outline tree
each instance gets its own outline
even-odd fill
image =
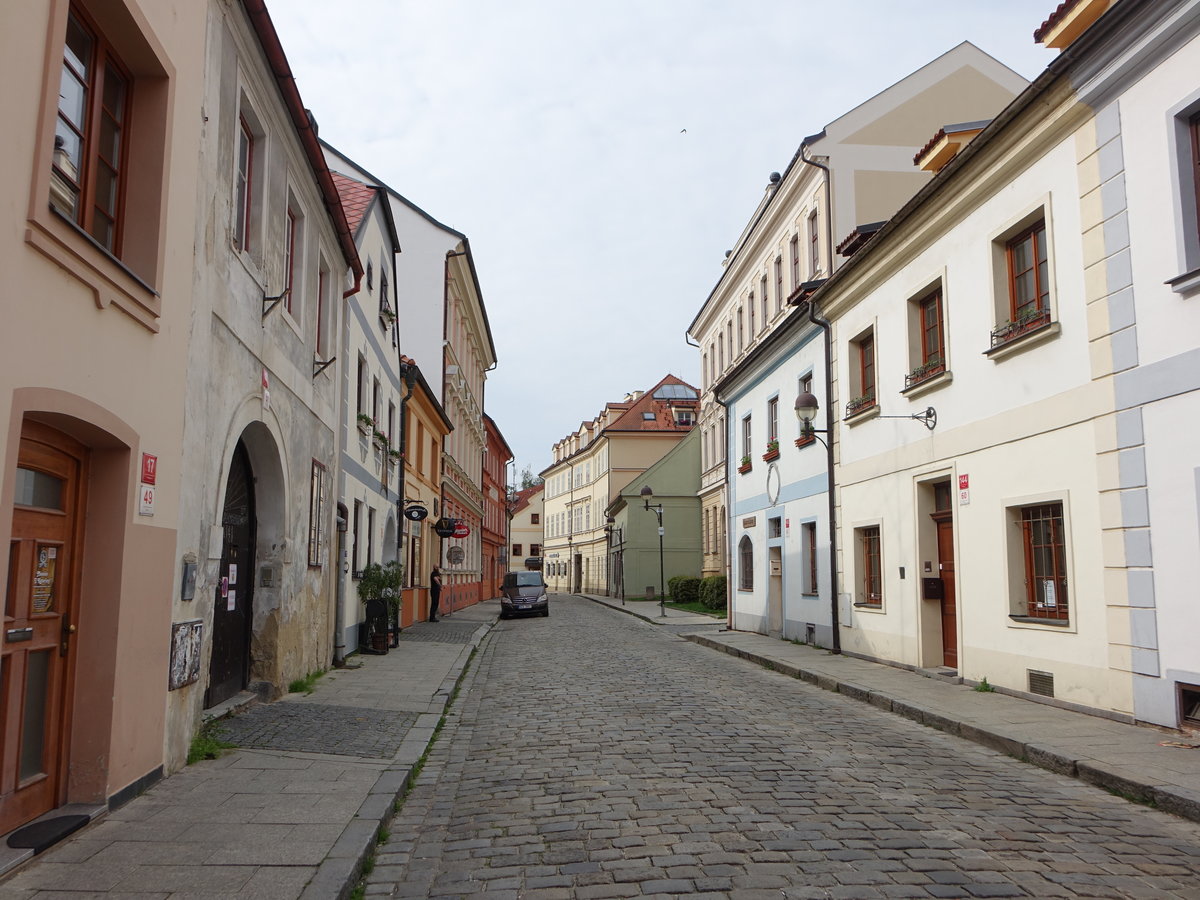
[[[533,474],[530,466],[527,465],[521,472],[521,489],[524,490],[542,484],[544,479]]]

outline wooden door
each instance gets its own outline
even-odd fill
[[[73,652],[78,611],[79,558],[82,535],[87,458],[85,448],[66,436],[38,423],[27,423],[23,429],[18,461],[4,622],[4,639],[0,651],[0,834],[14,829],[65,802],[67,758],[69,748]]]
[[[204,706],[210,708],[239,693],[248,684],[252,617],[252,593],[254,569],[255,511],[253,478],[246,450],[240,441],[234,452],[228,477],[222,520],[223,530],[223,546],[215,593],[212,647],[210,661],[209,683]]]
[[[936,521],[940,577],[943,585],[943,597],[941,601],[941,618],[943,657],[943,665],[958,669],[957,624],[953,531],[953,524],[950,512],[934,515]]]

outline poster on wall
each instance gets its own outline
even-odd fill
[[[172,630],[171,653],[169,675],[169,690],[174,690],[198,681],[200,671],[203,624],[200,619],[174,624]]]

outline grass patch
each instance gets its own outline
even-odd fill
[[[326,669],[321,669],[309,673],[303,677],[295,680],[289,683],[288,689],[290,693],[298,693],[311,694],[320,678],[324,676],[328,670]]]
[[[711,609],[698,602],[679,603],[675,602],[666,602],[665,605],[671,608],[706,615],[715,618],[725,618],[727,613],[724,607],[717,609]]]
[[[994,692],[994,687],[990,685],[987,678],[985,676],[980,682],[973,687],[973,690],[977,692]]]
[[[237,746],[221,738],[221,728],[217,719],[205,721],[193,736],[187,756],[187,765],[203,760],[217,759],[223,750],[235,748]]]

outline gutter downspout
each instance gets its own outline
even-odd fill
[[[840,630],[838,598],[837,547],[837,529],[835,515],[835,499],[833,434],[834,422],[832,395],[831,338],[831,326],[829,322],[816,316],[814,302],[810,299],[808,303],[809,320],[822,329],[824,337],[825,368],[825,394],[827,471],[828,475],[827,488],[829,532],[831,601],[830,606],[833,645],[832,653],[841,654]]]
[[[841,650],[838,599],[837,554],[833,434],[834,423],[832,393],[832,348],[831,325],[828,321],[817,317],[815,311],[815,305],[810,298],[808,305],[809,320],[822,329],[824,337],[824,355],[826,411],[827,461],[828,483],[827,482],[830,558],[831,614],[833,653],[840,654]],[[826,277],[831,277],[833,273],[832,217],[833,213],[831,174],[830,167],[806,157],[807,145],[801,144],[800,158],[803,163],[822,170],[825,186],[825,198],[826,214],[825,218],[827,270]]]
[[[335,629],[333,655],[333,665],[337,668],[342,668],[345,664],[344,628],[345,624],[345,590],[344,579],[346,564],[346,538],[348,518],[348,509],[344,503],[338,501],[337,508],[336,526],[338,535],[337,550],[335,602]]]
[[[407,405],[414,391],[416,377],[415,364],[404,364],[403,356],[397,347],[401,375],[407,387],[407,393],[401,397],[399,413],[399,450],[397,494],[397,557],[401,564],[405,565],[404,536],[407,520],[404,515],[407,458],[406,454],[407,432]],[[403,586],[401,592],[401,614],[396,624],[398,634],[401,629],[400,620],[402,616]],[[415,585],[415,572],[408,572],[408,580]]]
[[[731,583],[730,574],[731,549],[729,544],[730,536],[730,531],[728,527],[729,515],[729,486],[731,482],[730,457],[728,450],[729,413],[727,405],[714,388],[713,397],[723,410],[726,427],[722,436],[723,444],[722,451],[724,455],[725,469],[723,493],[726,498],[726,514],[722,521],[722,526],[725,531],[724,561],[722,568],[727,581],[726,592],[726,601],[727,615],[726,630],[733,630],[732,617],[733,609],[732,596],[733,592]]]

